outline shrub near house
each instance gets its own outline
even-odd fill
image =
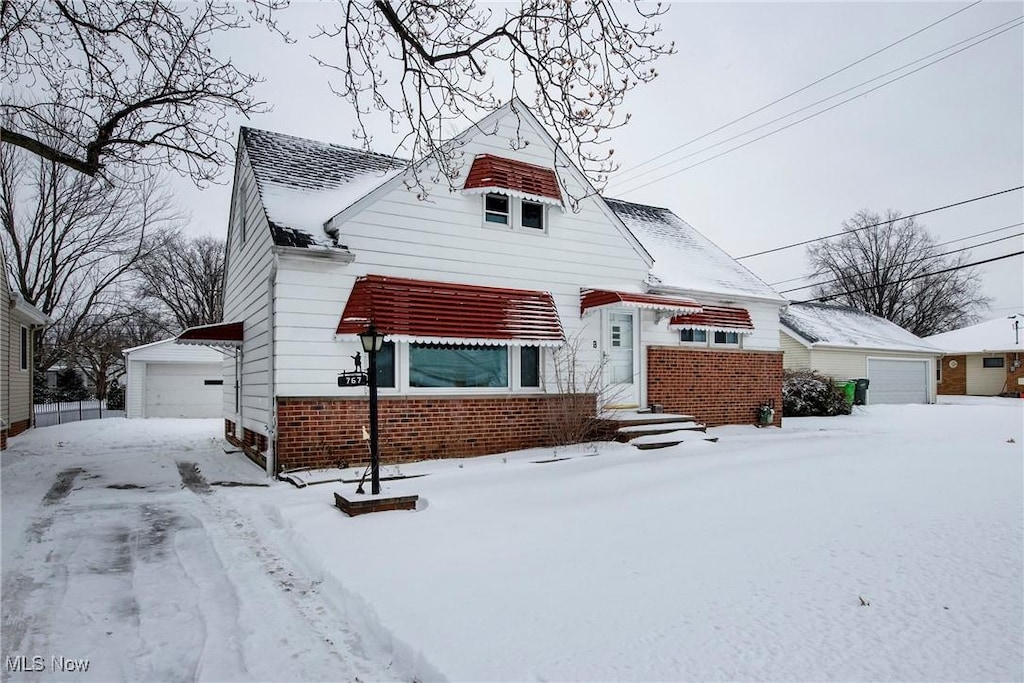
[[[783,391],[783,417],[829,416],[850,414],[851,408],[833,379],[815,371],[802,370],[798,371],[787,370],[784,374]]]

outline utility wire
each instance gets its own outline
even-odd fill
[[[947,252],[925,256],[903,262],[901,265],[908,265],[942,257],[966,251],[977,247],[984,246],[1014,238],[1024,236],[1024,233],[1017,233],[1017,234],[995,239],[961,248]],[[840,282],[844,278],[835,278],[831,280],[812,283],[798,287],[777,291],[781,294],[797,291],[817,286],[821,286]]]
[[[958,10],[863,57],[800,88],[791,92],[700,136],[666,151],[638,164],[622,170],[622,172],[629,172],[685,147],[750,117],[770,107],[794,96],[883,52],[979,4],[983,0],[976,1]]]
[[[1024,250],[975,262],[935,271],[887,283],[889,285],[900,284],[932,276],[964,269],[970,267],[984,264],[1018,256],[1024,254]],[[844,290],[843,292],[811,299],[791,302],[798,304],[829,300],[836,297],[870,290],[876,288],[876,285],[849,290]]]
[[[802,123],[905,78],[946,59],[978,45],[1022,25],[1018,23],[986,37],[974,43],[919,67],[913,70],[839,102],[826,108],[748,141],[722,151],[705,159],[668,173],[650,181],[629,189],[617,191],[617,195],[624,196],[644,187],[652,185],[673,176],[704,164]]]
[[[1021,226],[1023,223],[1017,223],[990,230],[983,231],[932,245],[934,247],[939,247],[973,238],[982,236]],[[774,286],[811,278],[806,275],[769,283],[770,286]],[[982,245],[973,245],[977,247]]]
[[[1018,16],[936,51],[881,74],[775,118],[771,120],[659,165],[641,172],[630,178],[623,179],[618,178],[611,182],[612,186],[624,183],[628,185],[647,175],[703,153],[789,118],[795,115],[853,91],[955,48],[1008,25],[1021,20],[1024,16]],[[872,91],[868,90],[853,97],[859,97]],[[640,186],[626,192],[635,191]],[[665,156],[666,152],[657,157]],[[681,145],[677,150],[687,145]]]
[[[880,226],[892,222],[891,220],[885,220],[880,222],[811,239],[737,257],[733,260],[740,260],[777,252],[795,247],[822,241],[836,237],[861,231]],[[1022,185],[961,201],[935,208],[906,215],[902,215],[892,220],[903,220],[948,209],[1023,189],[1024,185]]]

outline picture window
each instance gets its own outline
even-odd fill
[[[508,360],[509,356],[507,346],[481,346],[426,344],[411,344],[409,350],[409,387],[422,387],[437,388],[460,387],[488,388],[509,386]]]

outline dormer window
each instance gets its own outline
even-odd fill
[[[524,199],[521,203],[521,227],[544,230],[545,226],[545,208],[543,204],[536,202],[529,201]]]
[[[485,222],[503,225],[509,225],[510,210],[509,197],[505,195],[493,193],[488,193],[485,199]]]

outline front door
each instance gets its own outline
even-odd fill
[[[635,312],[610,312],[606,314],[604,367],[605,385],[605,393],[603,400],[605,407],[635,407],[639,405],[639,375],[636,352],[637,342]]]

